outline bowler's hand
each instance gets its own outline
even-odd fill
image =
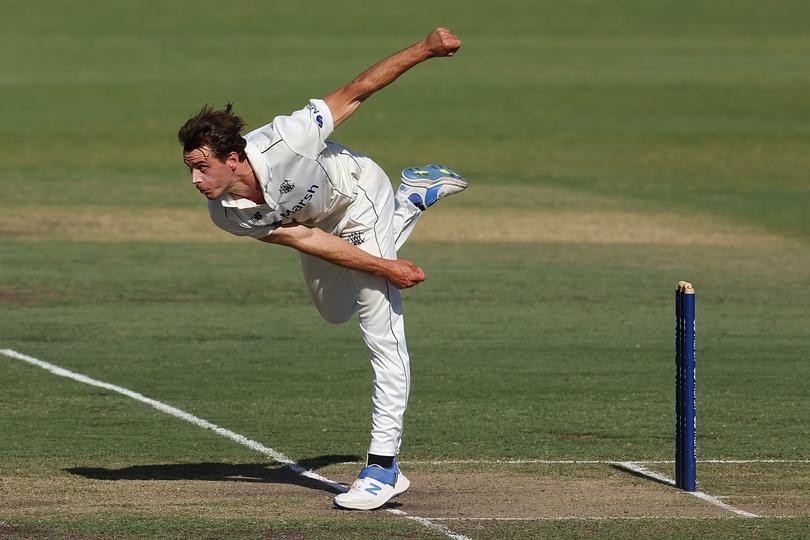
[[[453,56],[461,46],[461,40],[453,34],[448,29],[440,27],[429,33],[425,39],[424,42],[431,56],[438,57]]]
[[[401,259],[399,260],[390,260],[386,279],[400,289],[410,288],[425,280],[425,274],[423,270],[410,261]]]

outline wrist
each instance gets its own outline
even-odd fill
[[[426,41],[424,40],[417,43],[413,46],[416,50],[417,57],[420,62],[428,59],[433,57],[434,55],[430,49]]]
[[[380,277],[387,279],[391,278],[391,273],[393,267],[390,260],[383,258],[377,258],[376,270],[375,274]]]

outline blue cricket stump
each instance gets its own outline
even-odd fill
[[[675,446],[676,450],[675,465],[676,487],[688,491],[696,491],[696,443],[695,390],[695,292],[691,283],[680,281],[677,286],[675,299],[676,311],[676,435]]]

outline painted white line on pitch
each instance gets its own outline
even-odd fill
[[[389,509],[388,512],[392,513],[420,523],[425,526],[440,532],[445,535],[455,540],[470,540],[468,537],[454,532],[439,523],[435,523],[436,519],[434,518],[425,518],[409,515],[397,509]]]
[[[473,522],[477,521],[488,522],[526,522],[549,521],[630,521],[653,520],[658,521],[662,520],[667,521],[722,521],[740,519],[730,515],[725,516],[561,516],[531,517],[434,517],[424,518],[436,522],[451,522],[455,521],[462,522],[469,521]],[[762,518],[773,519],[793,519],[807,516],[786,515],[778,515],[758,516]]]
[[[126,396],[149,405],[162,412],[189,422],[202,428],[207,429],[272,458],[292,471],[300,475],[323,483],[343,493],[347,490],[344,486],[302,467],[285,455],[275,450],[227,429],[218,426],[212,423],[172,406],[147,397],[141,394],[125,388],[93,379],[87,376],[73,372],[50,363],[7,349],[0,349],[0,354],[40,367],[56,375],[67,378],[86,384],[106,389]]]
[[[594,464],[609,465],[616,464],[617,460],[598,460],[594,459],[570,460],[526,459],[502,460],[479,460],[471,459],[469,460],[405,460],[399,461],[400,464],[417,465],[448,465],[461,464],[472,465],[476,464],[489,465],[523,465],[527,464],[570,465]],[[810,460],[806,459],[731,459],[727,460],[717,459],[703,459],[696,462],[703,464],[810,464]],[[643,464],[674,464],[675,460],[631,460],[630,463]],[[356,464],[362,462],[343,462],[342,464]]]
[[[405,464],[422,465],[441,465],[464,464],[481,464],[504,465],[542,464],[610,464],[615,461],[601,460],[557,460],[535,459],[517,459],[515,460],[438,460],[416,461],[403,460],[399,463]]]
[[[708,502],[721,508],[747,518],[757,518],[762,516],[751,513],[728,504],[724,502],[716,497],[700,491],[685,491],[683,492]],[[615,462],[614,465],[619,467],[659,481],[674,487],[676,481],[666,476],[650,470],[635,462]]]
[[[697,463],[708,464],[810,464],[810,459],[702,459],[697,461]],[[672,464],[676,462],[673,460],[634,460],[633,463],[648,464]]]
[[[0,354],[19,360],[46,370],[53,374],[86,384],[106,389],[123,395],[147,404],[160,411],[198,426],[212,431],[235,442],[261,453],[284,465],[288,469],[301,476],[323,483],[341,492],[348,491],[345,486],[304,468],[282,453],[265,446],[242,435],[216,425],[177,408],[122,387],[101,381],[92,378],[18,352],[10,349],[0,349]],[[429,519],[411,515],[403,511],[395,509],[385,509],[389,513],[407,518],[446,535],[454,540],[472,540],[467,537],[454,532],[442,525],[433,523]]]

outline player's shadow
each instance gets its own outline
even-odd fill
[[[80,467],[66,468],[66,472],[87,478],[99,480],[194,480],[288,484],[335,493],[342,492],[337,486],[317,479],[303,476],[289,467],[281,464],[252,463],[247,464],[211,463],[191,463],[189,464],[169,464],[135,465],[117,469]],[[358,462],[362,458],[352,455],[327,455],[299,461],[298,465],[307,470],[313,471],[331,464],[350,462]]]

